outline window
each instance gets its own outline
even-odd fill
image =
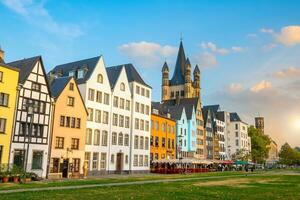
[[[118,102],[119,98],[118,97],[114,97],[113,101],[113,105],[114,107],[118,107]]]
[[[140,87],[138,86],[136,86],[136,93],[139,94],[140,94]]]
[[[141,104],[140,112],[143,114],[145,114],[145,105],[143,104]]]
[[[155,139],[155,147],[159,147],[159,137],[156,136]]]
[[[129,135],[127,134],[125,134],[124,141],[124,146],[129,146]]]
[[[78,158],[73,158],[73,172],[79,172],[80,168],[80,159]]]
[[[98,91],[96,93],[96,102],[101,103],[102,103],[102,92]]]
[[[173,99],[174,95],[174,91],[171,92],[171,96]]]
[[[71,120],[71,128],[75,128],[75,122],[76,118],[74,117],[72,117]]]
[[[98,152],[94,152],[93,154],[92,167],[93,170],[97,170],[98,169],[98,165],[99,153]]]
[[[148,115],[149,115],[149,110],[150,110],[148,105],[147,104],[145,114]]]
[[[138,149],[138,142],[139,138],[140,137],[136,136],[134,138],[134,149]]]
[[[77,78],[80,79],[84,77],[84,69],[79,69],[77,74]]]
[[[108,135],[107,131],[102,131],[102,146],[107,146]]]
[[[99,146],[100,144],[100,131],[98,130],[94,130],[94,145],[95,145]]]
[[[120,84],[120,89],[121,91],[125,91],[125,84],[123,83]]]
[[[84,160],[87,164],[89,170],[90,167],[90,162],[91,156],[91,152],[85,152]]]
[[[144,120],[140,120],[140,130],[144,130]]]
[[[6,119],[2,118],[0,118],[0,133],[5,133],[6,127]]]
[[[99,83],[103,83],[103,76],[100,74],[98,74],[97,77],[97,82]]]
[[[149,99],[150,95],[150,91],[148,90],[146,90],[146,97],[148,97]]]
[[[134,155],[133,166],[138,166],[138,155]]]
[[[130,124],[129,126],[130,122],[130,119],[127,115],[125,118],[125,128],[129,128]]]
[[[184,91],[182,89],[181,94],[181,96],[184,97]]]
[[[169,150],[171,147],[171,141],[169,137],[168,139],[167,146]]]
[[[0,71],[0,82],[3,82],[3,73],[4,72]]]
[[[94,97],[95,91],[94,89],[89,89],[88,92],[88,100],[93,101],[94,101]]]
[[[93,109],[89,108],[87,109],[88,111],[88,115],[87,120],[89,121],[93,121]]]
[[[235,132],[237,138],[238,136],[239,138],[238,132]]]
[[[139,119],[136,118],[135,121],[135,129],[139,129]]]
[[[72,91],[74,90],[74,83],[70,83],[69,86],[69,90]]]
[[[66,122],[65,126],[68,127],[70,127],[70,117],[66,117]]]
[[[0,106],[8,106],[9,99],[9,95],[5,93],[0,93]]]
[[[78,118],[76,120],[76,128],[80,128],[81,126],[81,120],[82,119]]]
[[[155,122],[155,126],[154,126],[156,131],[159,131],[159,122]]]
[[[91,145],[92,143],[92,129],[87,129],[86,132],[86,145]]]
[[[130,101],[128,100],[126,100],[126,110],[128,110],[129,112],[130,108]]]
[[[64,147],[64,138],[62,137],[56,137],[55,146],[56,149],[63,149]]]
[[[236,139],[236,146],[239,146],[239,141],[240,140]]]
[[[100,165],[100,169],[102,169],[102,170],[106,168],[106,153],[101,153],[101,160]]]
[[[40,84],[32,82],[32,83],[31,87],[33,91],[40,91]]]
[[[165,124],[163,122],[162,125],[162,132],[165,132],[166,131],[165,127]]]
[[[149,161],[148,155],[145,155],[144,158],[144,166],[147,167],[148,165],[148,159]]]
[[[50,162],[50,173],[58,173],[59,171],[59,167],[60,159],[58,158],[52,158]]]
[[[14,151],[14,155],[13,164],[19,167],[24,167],[24,166],[25,150],[15,149]]]
[[[111,163],[114,163],[115,159],[115,157],[113,153],[111,156]]]
[[[128,164],[128,159],[129,161],[128,156],[129,155],[126,155],[125,158],[125,164]]]
[[[123,145],[123,134],[121,133],[119,133],[118,140],[118,145],[121,146]]]
[[[118,115],[114,113],[113,116],[113,126],[117,126],[118,124]]]
[[[101,111],[100,110],[96,110],[95,113],[95,122],[100,123],[101,123]]]
[[[104,104],[109,105],[109,94],[105,93],[104,94]]]
[[[238,130],[238,124],[235,124],[235,129]]]
[[[165,147],[165,138],[163,136],[162,141],[162,147]]]
[[[145,150],[148,150],[149,148],[149,138],[147,137],[145,137]]]
[[[70,76],[75,76],[75,71],[69,71],[69,76],[72,77]]]
[[[114,132],[112,134],[112,145],[116,145],[117,143],[117,134],[118,133]]]
[[[139,112],[139,103],[137,101],[135,104],[135,112]]]
[[[145,121],[145,131],[149,131],[149,121]]]
[[[75,98],[73,97],[68,97],[67,100],[67,105],[70,106],[74,106],[74,104]]]
[[[151,136],[150,139],[150,146],[153,146],[153,136]]]
[[[32,169],[42,169],[43,157],[43,151],[33,151],[32,162]]]
[[[145,88],[141,88],[141,95],[144,96],[145,96]]]
[[[122,98],[120,98],[120,108],[123,109],[124,109],[125,105],[125,100]]]
[[[142,135],[140,138],[140,149],[144,149],[144,137]]]
[[[72,138],[71,141],[71,149],[76,150],[80,149],[79,148],[79,139],[75,138]]]
[[[121,115],[119,117],[119,127],[124,127],[124,117],[125,116]]]
[[[143,155],[139,155],[139,166],[143,166]]]
[[[104,124],[108,124],[108,121],[109,113],[105,111],[103,111],[103,122]]]
[[[63,127],[65,123],[65,116],[60,116],[60,126],[62,126]]]

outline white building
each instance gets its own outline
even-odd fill
[[[56,66],[50,73],[60,76],[74,76],[77,80],[78,86],[86,106],[89,113],[87,124],[86,139],[86,147],[85,160],[88,164],[90,175],[94,175],[119,172],[149,171],[149,158],[150,152],[149,147],[150,129],[149,131],[150,122],[151,88],[142,79],[134,67],[130,64],[117,66],[106,68],[102,56],[92,58],[83,60]],[[134,148],[134,140],[138,135],[138,149]],[[139,126],[140,130],[135,129],[135,119],[139,119]],[[135,108],[136,102],[140,103],[140,108],[138,113]],[[139,94],[135,86],[140,86]]]
[[[17,101],[13,135],[10,152],[10,164],[13,164],[22,167],[26,166],[26,172],[33,172],[42,177],[46,176],[48,160],[48,154],[50,135],[52,112],[52,101],[44,67],[41,56],[39,56],[8,63],[6,64],[20,69],[20,75],[19,80],[20,88]]]

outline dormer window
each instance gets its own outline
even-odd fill
[[[75,71],[70,71],[69,73],[69,77],[75,77]]]
[[[103,78],[102,74],[98,74],[97,79],[98,84],[99,83],[103,83]]]
[[[120,89],[121,91],[125,91],[125,84],[123,83],[120,84]]]
[[[83,69],[79,69],[78,71],[77,78],[78,79],[84,78],[84,70]]]

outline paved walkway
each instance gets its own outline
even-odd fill
[[[237,175],[220,176],[200,177],[182,178],[172,179],[168,179],[150,180],[142,181],[124,182],[114,183],[90,184],[86,185],[66,186],[60,186],[36,188],[12,189],[14,190],[1,190],[0,193],[1,194],[15,193],[22,192],[46,191],[57,190],[62,190],[77,189],[88,188],[103,187],[116,186],[120,186],[148,184],[159,183],[172,182],[176,182],[194,180],[203,180],[221,178],[230,178],[237,177],[246,176],[245,174],[239,174]],[[262,174],[247,174],[247,176],[261,175]]]

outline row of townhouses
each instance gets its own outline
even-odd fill
[[[0,50],[0,164],[15,165],[37,174],[42,177],[56,178],[67,177],[79,177],[83,175],[98,175],[110,173],[140,173],[149,172],[152,161],[188,158],[202,160],[230,160],[232,154],[242,149],[247,152],[251,152],[251,144],[247,132],[247,123],[241,120],[237,113],[231,113],[221,110],[219,105],[203,106],[201,99],[201,74],[197,64],[193,70],[189,58],[186,58],[182,42],[181,41],[173,74],[169,80],[170,69],[166,61],[162,68],[162,97],[160,102],[152,102],[152,87],[145,82],[132,64],[125,64],[116,66],[106,67],[102,56],[82,60],[59,65],[46,73],[41,55],[8,63],[4,63],[4,52]]]

